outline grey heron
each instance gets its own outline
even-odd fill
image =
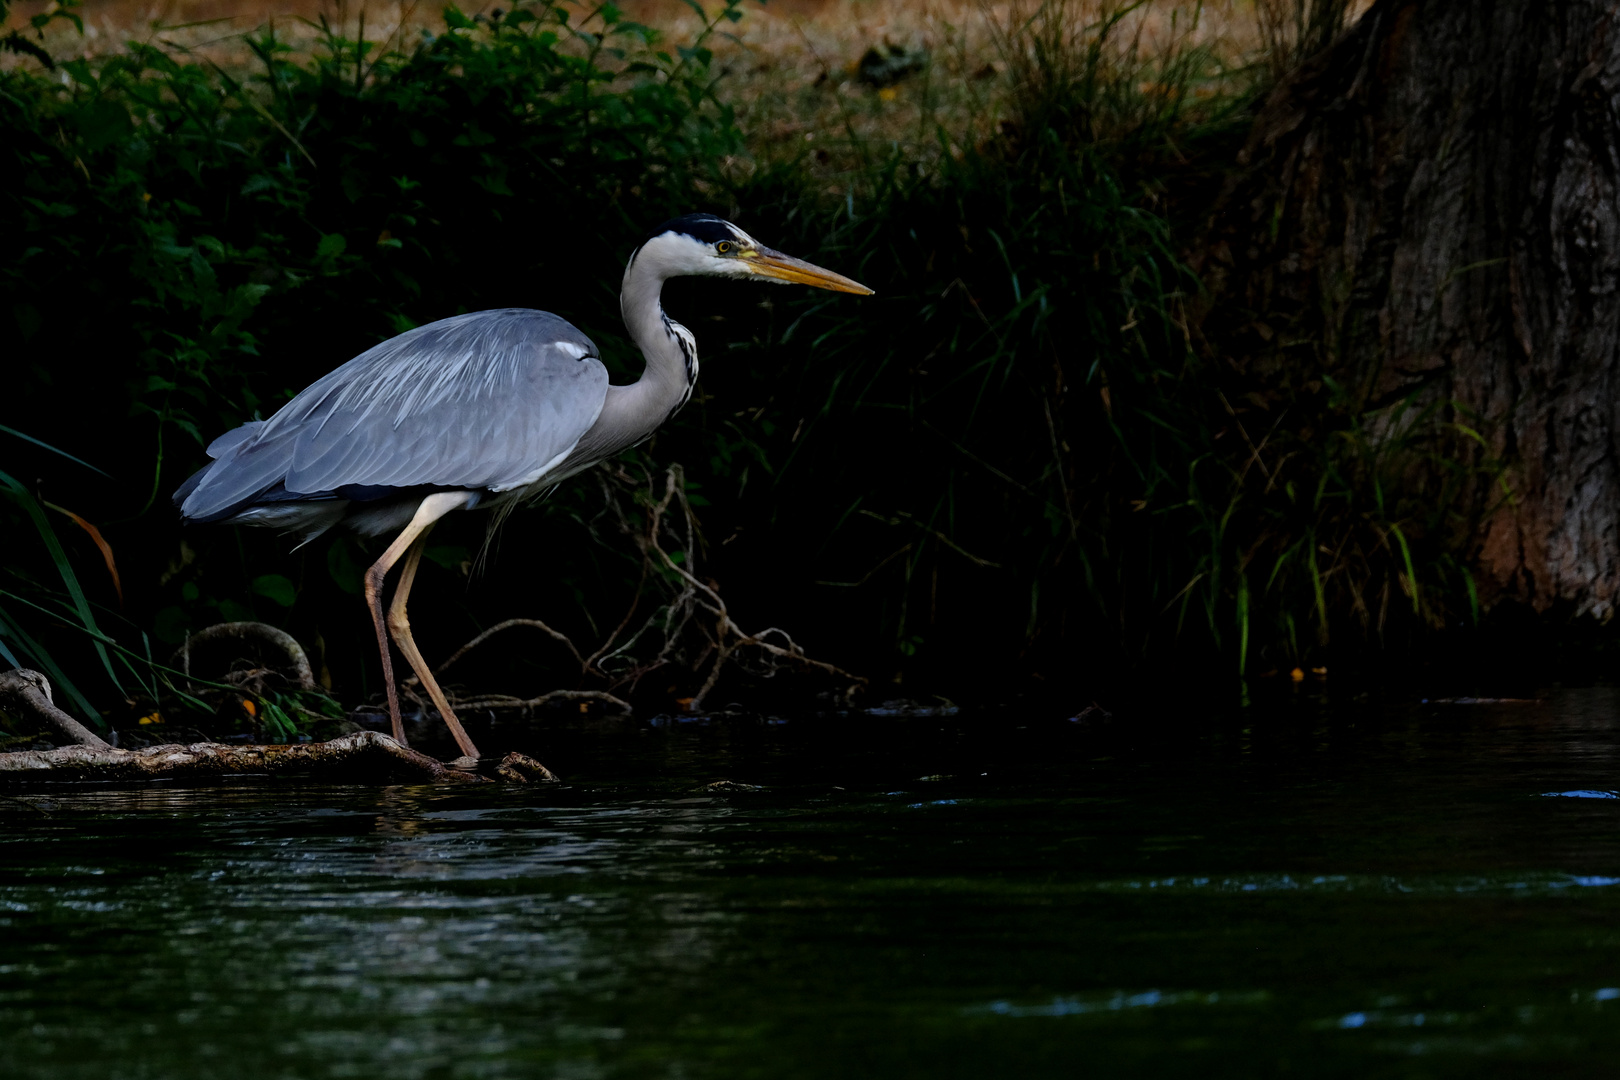
[[[765,247],[735,225],[709,214],[676,218],[653,230],[631,256],[622,283],[620,312],[646,362],[638,381],[612,386],[596,345],[573,325],[548,312],[525,309],[486,310],[426,324],[384,341],[311,384],[268,419],[251,421],[220,436],[206,449],[212,461],[188,479],[173,496],[186,523],[222,522],[278,528],[308,541],[340,523],[365,535],[398,534],[364,576],[364,593],[376,632],[394,739],[406,742],[388,642],[391,635],[467,757],[479,756],[412,639],[406,605],[428,532],[446,514],[466,508],[498,509],[539,497],[560,482],[646,439],[689,400],[699,370],[694,335],[666,314],[660,301],[663,282],[678,276],[714,276],[800,284],[865,296],[873,291],[855,281]],[[386,616],[381,601],[386,575],[404,559]]]

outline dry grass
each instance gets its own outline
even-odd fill
[[[750,7],[735,40],[716,46],[722,98],[735,107],[755,163],[801,160],[820,176],[829,191],[841,191],[855,178],[868,172],[872,156],[893,155],[924,168],[940,153],[953,153],[994,133],[1007,112],[1008,49],[1037,10],[1033,0],[907,0],[900,2],[877,0],[803,0]],[[1251,12],[1242,0],[1218,0],[1206,5],[1156,0],[1142,5],[1122,26],[1121,47],[1145,57],[1191,46],[1205,46],[1233,66],[1245,65],[1261,43]],[[927,59],[918,71],[887,86],[875,86],[860,77],[861,58],[871,50]],[[697,30],[697,18],[688,7],[648,2],[645,17],[677,38]],[[1082,23],[1099,19],[1111,0],[1069,0],[1060,5]]]
[[[740,169],[787,160],[803,162],[835,192],[869,165],[872,155],[894,155],[925,168],[936,156],[986,138],[1005,116],[1009,44],[1041,9],[1031,0],[776,0],[750,6],[731,37],[711,39],[722,78],[717,93],[737,110],[740,128],[748,134],[751,160],[735,162]],[[119,52],[132,40],[159,44],[207,58],[229,69],[254,63],[243,37],[269,23],[295,48],[313,47],[320,19],[375,42],[407,42],[417,31],[436,24],[441,4],[434,0],[88,0],[82,6],[84,37],[58,22],[47,39],[53,55],[94,57]],[[1115,36],[1119,48],[1145,56],[1191,47],[1204,48],[1229,69],[1254,63],[1263,47],[1262,28],[1251,0],[1150,0],[1132,11]],[[680,0],[623,0],[625,16],[656,27],[671,41],[690,40],[702,27],[696,12]],[[870,50],[928,58],[919,70],[882,88],[860,78],[859,61]],[[1058,5],[1070,21],[1096,19],[1109,0],[1072,0]],[[34,0],[12,10],[14,25],[47,6]],[[470,14],[502,7],[500,0],[466,5]]]

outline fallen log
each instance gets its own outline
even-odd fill
[[[365,731],[320,743],[239,746],[213,743],[163,745],[131,750],[102,746],[73,745],[52,750],[0,753],[0,783],[45,781],[70,783],[144,781],[156,779],[207,780],[233,776],[267,776],[295,774],[323,779],[385,778],[423,782],[476,783],[487,782],[478,774],[454,768],[401,745],[382,733]]]
[[[465,768],[451,766],[403,746],[381,732],[363,731],[326,742],[286,745],[169,744],[132,750],[101,746],[73,745],[52,750],[0,753],[0,785],[39,781],[53,783],[121,782],[166,779],[199,781],[229,777],[297,776],[325,780],[383,780],[434,783],[486,783],[493,779]],[[558,776],[531,756],[515,752],[507,754],[492,770],[495,777],[510,783],[557,783]]]
[[[325,780],[384,779],[438,783],[484,783],[492,779],[478,774],[473,759],[458,759],[457,766],[448,765],[412,749],[379,732],[361,731],[325,742],[282,745],[170,744],[130,750],[111,746],[53,704],[48,680],[37,672],[22,669],[0,673],[0,705],[49,725],[76,744],[50,750],[0,753],[0,783],[103,783],[158,780],[203,781],[228,777],[295,775]],[[537,760],[514,751],[494,766],[495,776],[510,783],[556,782],[558,777]]]

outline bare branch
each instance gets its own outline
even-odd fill
[[[536,708],[554,701],[596,701],[605,703],[624,713],[629,713],[633,711],[628,703],[608,692],[584,690],[556,690],[527,699],[501,695],[492,695],[471,699],[452,699],[452,703],[457,709]]]
[[[435,670],[434,674],[439,676],[466,654],[500,632],[517,627],[526,627],[538,629],[565,645],[575,660],[579,662],[583,670],[588,665],[570,638],[566,635],[552,628],[541,620],[530,618],[515,618],[501,622],[481,633],[459,649],[448,659]]]
[[[731,662],[740,661],[754,674],[769,678],[782,663],[823,673],[845,682],[851,693],[867,681],[828,663],[808,657],[788,634],[775,626],[751,635],[733,619],[716,583],[699,576],[698,565],[704,543],[699,523],[686,494],[684,472],[677,463],[666,467],[661,477],[616,463],[595,470],[603,498],[602,510],[591,519],[593,536],[599,521],[612,521],[641,555],[641,568],[632,599],[618,624],[589,655],[583,655],[570,638],[538,619],[511,619],[490,628],[462,647],[437,669],[441,673],[501,631],[522,626],[538,629],[565,645],[583,673],[607,684],[605,690],[556,690],[530,698],[507,695],[484,695],[457,701],[459,708],[531,709],[558,701],[599,702],[628,714],[631,705],[611,692],[627,685],[633,690],[647,674],[674,664],[701,682],[688,707],[699,709]],[[656,606],[638,623],[637,614],[646,609],[650,589]]]
[[[639,607],[649,568],[648,562],[643,558],[640,578],[634,592],[632,602],[620,622],[597,649],[582,664],[587,670],[605,655],[618,637],[629,624]]]
[[[54,705],[50,685],[44,674],[26,669],[17,669],[0,674],[0,704],[51,726],[72,742],[81,746],[111,748],[106,742],[71,716]]]
[[[715,660],[700,688],[687,707],[697,710],[716,684],[724,666],[740,648],[747,646],[757,648],[773,657],[816,669],[849,681],[852,687],[865,685],[866,680],[827,663],[808,658],[785,632],[773,627],[757,635],[748,634],[732,618],[724,601],[714,587],[698,578],[689,568],[695,561],[697,541],[695,519],[684,493],[684,476],[677,464],[666,470],[664,495],[651,507],[647,531],[639,538],[644,552],[656,555],[663,566],[685,583],[686,588],[676,602],[689,610],[693,601],[716,616],[717,647]],[[665,514],[674,503],[679,504],[687,530],[686,545],[687,565],[678,564],[658,541]],[[762,640],[770,633],[778,634],[789,643],[786,648]],[[671,635],[660,658],[673,647],[675,636]]]

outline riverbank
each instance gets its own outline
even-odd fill
[[[109,484],[30,444],[13,443],[14,474],[43,477],[31,495],[102,523],[94,538],[61,518],[62,558],[25,515],[16,534],[41,538],[11,564],[10,646],[22,661],[85,683],[80,710],[156,712],[171,679],[160,660],[192,631],[220,620],[273,622],[307,645],[326,690],[351,706],[377,694],[374,651],[354,594],[368,553],[344,536],[289,556],[279,538],[216,529],[179,534],[163,498],[202,458],[202,446],[386,335],[462,310],[543,303],[590,332],[621,379],[639,369],[620,336],[613,283],[647,224],[699,206],[732,216],[766,241],[864,280],[879,292],[861,305],[828,306],[816,297],[675,281],[666,296],[711,359],[692,405],[622,470],[563,488],[542,513],[515,516],[486,564],[479,522],[447,523],[412,604],[428,656],[445,657],[503,619],[540,617],[590,655],[620,617],[656,629],[608,667],[573,671],[562,649],[493,651],[458,670],[470,693],[530,698],[554,688],[613,692],[656,712],[680,705],[706,684],[717,644],[701,620],[668,620],[682,596],[627,538],[661,528],[665,553],[717,585],[740,625],[786,628],[807,654],[863,676],[874,694],[1003,695],[1007,686],[1101,686],[1167,667],[1221,680],[1320,667],[1478,616],[1456,507],[1405,480],[1443,452],[1447,420],[1429,410],[1364,406],[1301,371],[1297,396],[1267,399],[1198,335],[1197,238],[1275,66],[1258,62],[1233,7],[1094,9],[1074,2],[1032,10],[826,6],[815,19],[725,7],[651,33],[608,9],[582,25],[575,10],[546,4],[450,18],[423,38],[304,27],[229,37],[230,62],[154,38],[41,73],[15,58],[5,75],[12,175],[3,283],[25,361],[21,387],[0,420],[110,472]],[[740,663],[715,700],[828,692]],[[653,522],[647,511],[678,479],[689,520]],[[1271,432],[1246,428],[1232,404],[1269,410]],[[116,608],[96,538],[121,570]],[[108,431],[130,452],[109,461],[98,447]]]

